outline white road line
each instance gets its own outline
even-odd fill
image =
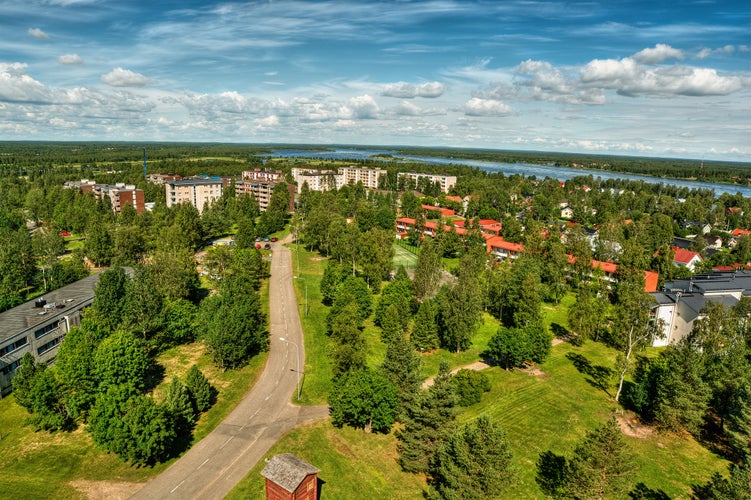
[[[174,493],[185,481],[186,480],[183,480],[176,486],[171,490],[170,489],[170,493]]]
[[[234,437],[235,436],[230,436],[220,448],[221,449],[225,447]]]
[[[210,459],[211,458],[208,458],[198,466],[196,470],[200,469],[201,467],[207,463]]]

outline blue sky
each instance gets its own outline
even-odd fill
[[[247,2],[104,0],[3,0],[0,4],[0,140],[146,140],[443,146],[700,158],[751,161],[751,3],[747,1],[603,1],[568,2],[524,0],[496,1],[267,1]]]

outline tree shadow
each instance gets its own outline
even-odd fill
[[[570,360],[579,372],[589,377],[586,380],[589,384],[604,391],[608,396],[613,397],[609,389],[610,385],[610,381],[613,375],[613,370],[607,367],[599,365],[594,365],[583,355],[576,353],[567,353],[566,358]]]
[[[663,490],[650,488],[640,481],[629,493],[629,498],[633,500],[670,500],[671,498]]]
[[[158,386],[165,378],[165,368],[160,364],[156,362],[152,362],[148,368],[144,380],[144,385],[147,392],[152,390]]]
[[[326,481],[325,481],[319,477],[317,477],[317,494],[316,499],[318,499],[322,498],[322,493],[323,487],[326,483]]]
[[[551,323],[550,328],[555,337],[560,338],[564,340],[570,340],[571,332],[564,326],[557,323]]]

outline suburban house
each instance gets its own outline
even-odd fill
[[[482,233],[493,236],[499,236],[502,228],[501,223],[495,220],[491,219],[479,219],[479,226]],[[457,228],[465,228],[465,219],[460,219],[453,221],[453,225]]]
[[[397,178],[408,178],[416,183],[420,178],[427,178],[432,183],[438,183],[442,192],[447,194],[451,188],[456,184],[457,180],[456,176],[449,175],[431,174],[411,172],[401,172],[397,174]]]
[[[571,219],[574,217],[574,213],[573,208],[568,205],[566,205],[561,208],[560,213],[560,217],[564,219]]]
[[[688,268],[691,272],[694,272],[696,265],[704,261],[699,253],[690,250],[674,247],[670,247],[675,253],[673,260],[673,262],[676,266]]]
[[[48,293],[41,297],[0,313],[0,392],[3,396],[12,390],[11,382],[16,368],[20,365],[21,358],[29,351],[38,363],[49,363],[54,361],[59,345],[72,327],[80,325],[81,317],[81,310],[91,304],[94,298],[94,290],[99,278],[99,274],[95,274],[76,282]]]
[[[405,217],[403,217],[396,220],[396,239],[406,239],[409,233],[415,230],[416,223],[416,219]],[[439,223],[432,221],[425,221],[422,233],[425,236],[435,237],[439,229]],[[462,227],[455,227],[453,229],[461,236],[466,235],[466,230]],[[448,232],[452,230],[452,226],[441,224],[441,228],[444,232]]]
[[[523,252],[524,248],[522,244],[509,242],[505,240],[500,236],[493,236],[486,241],[486,251],[497,259],[495,260],[516,259]]]
[[[421,205],[423,210],[430,211],[437,213],[441,217],[452,217],[455,215],[455,211],[451,209],[440,207],[424,204]]]
[[[284,453],[276,455],[266,462],[265,468],[260,473],[265,479],[266,500],[318,500],[318,480],[317,475],[321,470],[292,454]]]
[[[709,302],[719,303],[729,307],[734,305],[743,297],[751,297],[751,271],[732,271],[693,276],[686,279],[675,280],[664,285],[663,290],[652,294],[655,300],[655,304],[651,313],[653,319],[662,321],[663,337],[655,340],[653,346],[664,346],[679,341],[691,332],[695,320],[702,317],[701,312],[705,305]]]
[[[166,204],[168,208],[180,203],[189,203],[195,207],[200,213],[212,202],[220,198],[222,194],[224,186],[224,181],[218,177],[206,177],[208,178],[188,179],[165,181],[166,195]]]

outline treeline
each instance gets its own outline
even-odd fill
[[[749,185],[749,171],[751,167],[748,163],[724,161],[687,159],[594,155],[575,153],[539,152],[441,148],[399,148],[398,154],[447,158],[457,158],[457,164],[461,164],[462,160],[471,160],[514,163],[524,163],[561,166],[637,174],[657,177],[683,179],[695,179],[701,181]]]

